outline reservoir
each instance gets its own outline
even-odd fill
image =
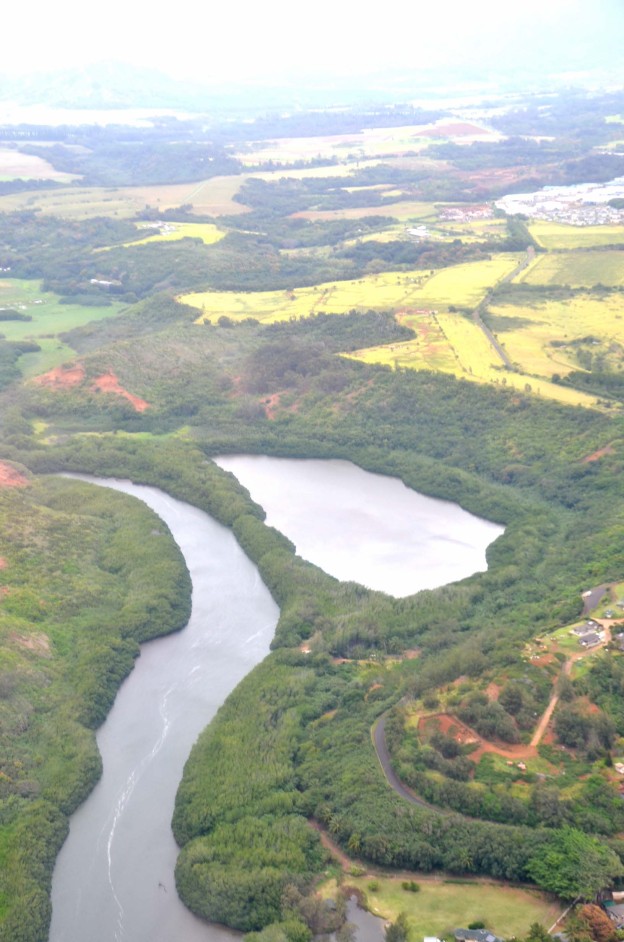
[[[342,581],[354,581],[397,597],[408,596],[420,590],[442,586],[487,569],[486,548],[505,531],[502,527],[468,513],[456,504],[424,496],[408,488],[398,479],[365,471],[350,462],[339,460],[304,460],[238,455],[217,457],[216,464],[234,474],[266,512],[266,522],[286,535],[295,545],[298,554]]]
[[[109,715],[96,734],[103,761],[103,776],[91,794],[72,817],[69,836],[62,849],[53,875],[51,942],[230,942],[238,935],[197,919],[178,901],[173,875],[178,850],[170,829],[176,790],[193,743],[234,687],[267,655],[279,613],[257,570],[241,550],[231,532],[203,512],[156,489],[125,481],[85,479],[141,498],[165,521],[185,557],[194,589],[191,619],[184,630],[143,645],[134,670],[122,685]],[[340,579],[351,579],[398,596],[447,583],[486,568],[485,548],[503,529],[473,516],[453,504],[423,497],[392,478],[368,473],[345,461],[305,461],[252,457],[230,457],[217,460],[222,467],[232,471],[267,510],[268,522],[294,540],[299,553]]]

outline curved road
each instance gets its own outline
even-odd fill
[[[372,731],[372,739],[377,756],[385,776],[389,784],[396,793],[411,803],[444,815],[444,810],[433,806],[417,796],[414,792],[401,782],[392,767],[389,752],[386,745],[385,730],[386,714],[382,714]]]

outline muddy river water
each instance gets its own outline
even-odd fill
[[[231,532],[201,511],[152,488],[123,481],[87,479],[141,498],[166,522],[185,557],[194,588],[191,620],[182,632],[143,645],[134,670],[121,687],[110,714],[96,734],[104,769],[100,782],[72,818],[69,836],[59,856],[53,877],[51,942],[231,942],[237,935],[197,919],[178,901],[173,878],[177,849],[170,830],[175,794],[190,747],[232,689],[268,652],[279,611],[255,568],[239,547]],[[308,531],[326,547],[326,559],[310,558],[341,578],[351,578],[396,595],[407,595],[421,587],[440,585],[485,568],[485,546],[503,530],[473,517],[467,525],[460,507],[435,500],[420,523],[411,502],[420,497],[393,479],[368,474],[345,462],[280,461],[272,469],[261,459],[223,458],[218,462],[237,474],[256,500],[267,507],[269,522],[285,531],[307,557],[301,536],[275,517],[268,495],[261,495],[239,463],[247,462],[276,479],[277,505],[285,504],[300,521],[299,504],[308,501]],[[334,571],[334,559],[368,547],[374,558],[359,557],[356,571]],[[320,509],[329,503],[334,491],[339,495],[328,520],[320,520]],[[473,560],[463,572],[456,567],[459,547]],[[483,524],[486,530],[478,546],[471,537]],[[395,572],[406,562],[412,576]],[[436,531],[432,523],[437,512],[442,524]],[[377,575],[384,569],[387,574],[378,585]],[[338,549],[332,546],[331,532],[338,541]],[[375,519],[371,514],[373,508],[382,511]],[[317,478],[317,493],[310,485]],[[429,573],[423,585],[422,570]]]

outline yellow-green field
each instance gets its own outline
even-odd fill
[[[582,227],[543,221],[536,221],[529,224],[528,228],[535,241],[541,246],[549,250],[556,249],[572,250],[573,249],[624,243],[624,226],[612,225],[603,225]]]
[[[403,889],[402,883],[405,878],[380,876],[346,877],[347,885],[355,887],[365,895],[370,911],[394,922],[401,911],[407,914],[409,925],[409,942],[422,942],[423,936],[443,938],[458,927],[465,927],[473,921],[483,921],[488,929],[504,938],[525,936],[533,922],[538,922],[549,929],[562,913],[563,908],[558,899],[536,890],[513,887],[499,883],[450,881],[414,874],[420,890],[416,893]],[[336,889],[330,884],[323,888],[323,895],[331,895]]]
[[[390,216],[402,221],[410,219],[419,220],[427,220],[435,217],[436,211],[433,204],[412,200],[400,200],[393,202],[389,199],[387,204],[361,207],[355,207],[332,210],[311,210],[294,213],[292,218],[302,218],[311,221],[327,221],[347,219],[358,219],[368,216]]]
[[[362,349],[344,356],[372,364],[380,364],[396,368],[440,371],[475,382],[488,383],[527,392],[570,405],[582,405],[592,409],[598,404],[595,397],[519,371],[510,371],[504,368],[501,360],[483,332],[473,321],[462,315],[440,312],[436,314],[430,312],[421,314],[405,313],[397,314],[397,319],[415,331],[417,336],[414,340]]]
[[[591,251],[583,251],[538,255],[530,265],[513,280],[533,285],[564,285],[572,287],[590,287],[595,285],[616,286],[624,285],[624,252],[617,250]]]
[[[126,306],[117,302],[105,307],[84,306],[77,304],[61,304],[56,294],[41,291],[40,282],[5,278],[0,283],[0,308],[12,308],[33,318],[29,321],[0,321],[0,331],[9,341],[32,340],[39,344],[42,351],[23,355],[18,363],[25,376],[36,375],[73,358],[76,352],[59,338],[59,334],[92,321],[113,317]]]
[[[159,231],[151,230],[152,234],[148,235],[144,238],[137,241],[123,243],[124,246],[133,246],[162,241],[174,241],[186,238],[200,239],[205,244],[210,245],[220,241],[226,234],[213,224],[201,223],[181,223],[173,222],[166,224],[166,229]],[[138,225],[139,230],[150,232],[149,228]]]
[[[59,188],[49,191],[26,191],[0,197],[0,211],[6,212],[36,209],[44,213],[70,219],[84,219],[102,215],[126,218],[142,213],[147,206],[150,210],[170,210],[189,203],[194,213],[214,216],[245,213],[249,209],[232,199],[247,177],[241,176],[223,176],[192,184],[180,184],[133,187],[75,187]]]
[[[490,311],[499,321],[493,324],[499,342],[503,344],[508,355],[521,371],[549,378],[555,373],[563,374],[583,367],[576,354],[581,349],[595,357],[600,354],[609,368],[622,368],[624,364],[624,298],[609,296],[601,298],[586,293],[564,301],[546,301],[531,307],[508,305],[491,306]],[[504,319],[509,321],[509,330],[504,329]]]
[[[320,311],[342,314],[355,308],[368,309],[394,309],[409,308],[446,309],[450,306],[474,307],[482,300],[490,287],[515,268],[518,257],[510,254],[500,254],[491,259],[461,264],[431,273],[417,270],[369,275],[357,280],[343,281],[298,289],[294,291],[246,292],[210,292],[185,294],[180,297],[181,302],[197,307],[202,313],[200,319],[214,322],[224,314],[236,320],[251,317],[267,322],[281,321],[304,316]]]

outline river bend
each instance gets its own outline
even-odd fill
[[[53,876],[51,942],[231,942],[235,934],[199,920],[182,905],[175,890],[173,873],[178,851],[170,827],[176,791],[192,744],[234,687],[268,653],[279,612],[257,570],[241,550],[231,532],[198,509],[174,499],[156,489],[124,481],[83,478],[141,498],[167,523],[186,560],[194,589],[191,619],[183,631],[142,645],[134,670],[122,685],[108,717],[96,734],[103,761],[103,776],[89,797],[71,818],[69,836],[59,856]]]

